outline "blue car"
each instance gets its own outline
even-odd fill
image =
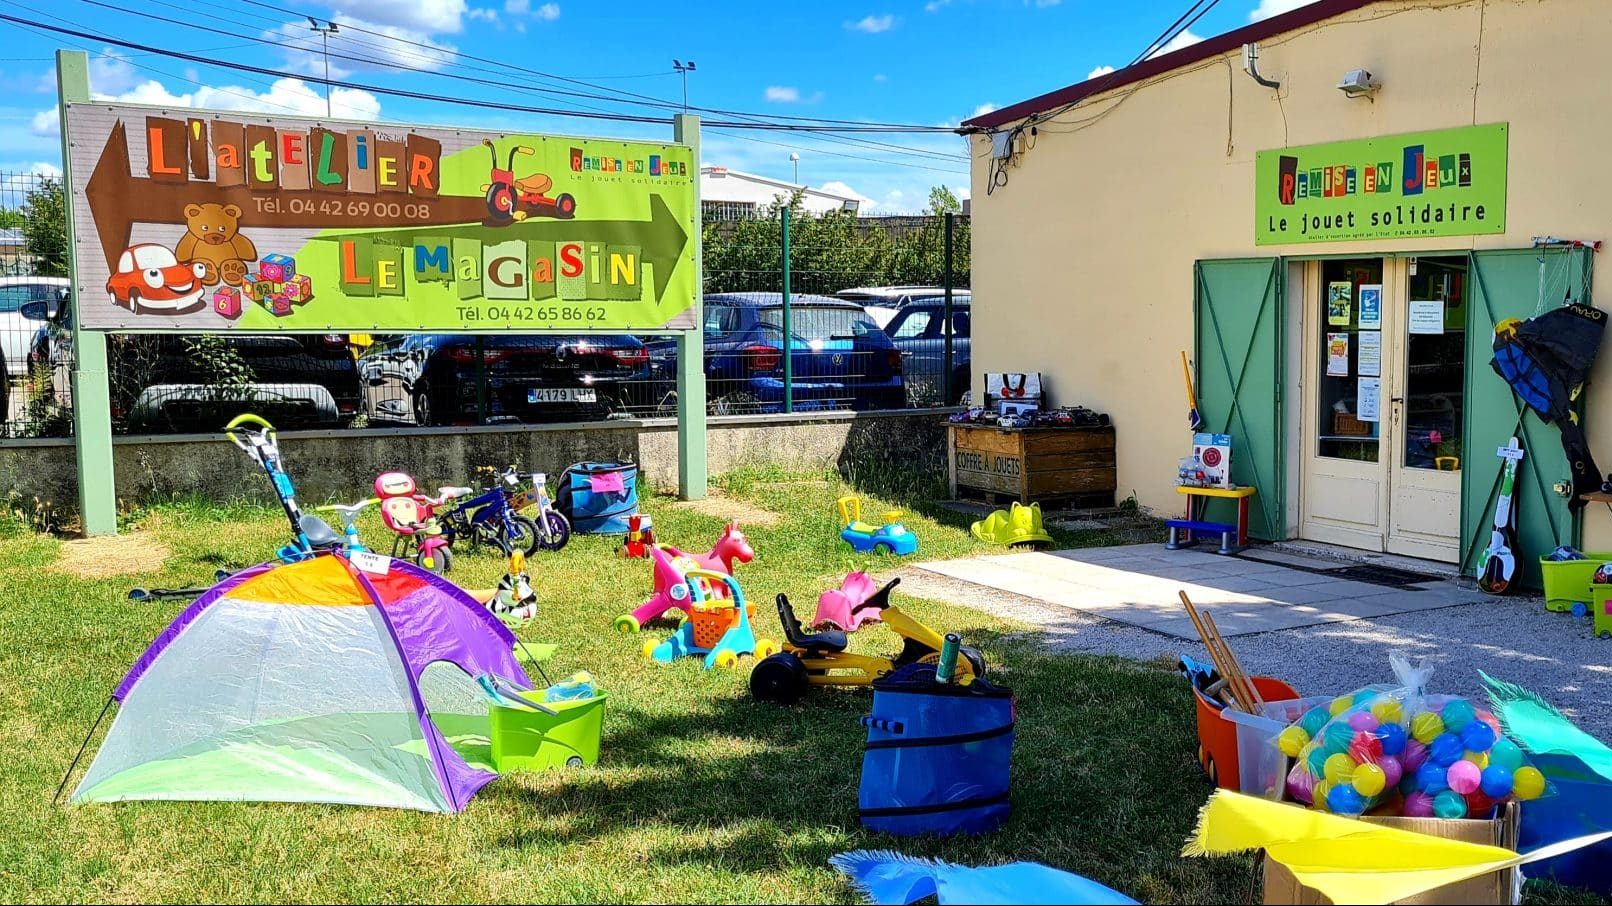
[[[902,354],[858,304],[823,296],[794,294],[791,300],[792,340],[790,347],[795,410],[902,408],[906,402]],[[782,412],[784,399],[782,301],[780,293],[723,293],[704,296],[705,365],[708,398],[713,414]],[[651,341],[650,352],[655,373],[663,388],[675,381],[675,341]]]
[[[884,328],[904,357],[906,381],[913,405],[964,405],[969,393],[971,369],[970,312],[971,295],[964,291],[953,295],[952,331],[944,330],[944,298],[927,298],[914,300],[904,305]],[[953,343],[951,399],[944,399],[945,350],[949,332]]]

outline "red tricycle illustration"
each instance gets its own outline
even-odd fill
[[[490,181],[481,187],[486,196],[489,225],[499,226],[521,221],[534,214],[559,219],[571,219],[575,215],[576,203],[572,195],[564,193],[551,197],[547,194],[554,184],[552,178],[540,172],[518,178],[513,174],[516,154],[533,155],[536,150],[529,146],[519,145],[510,148],[504,168],[499,167],[496,147],[491,140],[483,140],[491,155]]]

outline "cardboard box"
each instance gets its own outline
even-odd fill
[[[1514,802],[1501,805],[1496,817],[1490,820],[1381,817],[1368,817],[1361,819],[1370,823],[1428,834],[1440,838],[1495,845],[1513,851],[1517,849],[1521,807]],[[1396,902],[1416,906],[1442,906],[1446,904],[1514,904],[1520,902],[1520,878],[1515,867],[1440,888]],[[1301,886],[1287,868],[1269,859],[1264,859],[1264,904],[1299,904],[1303,906],[1317,906],[1333,902],[1312,889]]]
[[[1229,488],[1233,487],[1230,465],[1230,459],[1232,451],[1232,435],[1223,434],[1196,433],[1193,438],[1193,456],[1198,462],[1204,474],[1207,487]]]

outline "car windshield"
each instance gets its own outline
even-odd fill
[[[791,326],[796,337],[805,340],[854,339],[882,332],[861,309],[833,307],[797,307],[792,309]],[[783,313],[781,307],[760,309],[758,316],[762,323],[781,330]]]

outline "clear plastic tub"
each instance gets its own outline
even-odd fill
[[[1276,739],[1283,729],[1297,721],[1312,707],[1329,704],[1336,696],[1325,695],[1266,702],[1262,715],[1254,715],[1227,708],[1221,714],[1236,725],[1238,757],[1239,789],[1246,794],[1274,800],[1284,799],[1285,791],[1284,779],[1288,769],[1288,759],[1279,749]],[[1392,686],[1371,687],[1387,692]]]

